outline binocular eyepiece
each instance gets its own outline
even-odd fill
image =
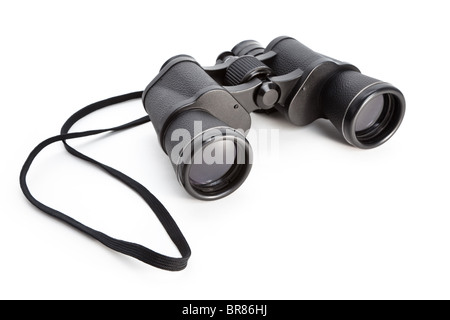
[[[265,48],[255,41],[251,40],[241,42],[232,49],[218,56],[216,66],[202,68],[191,56],[181,55],[169,59],[154,80],[148,85],[143,94],[143,103],[156,131],[163,149],[170,158],[179,181],[191,196],[205,200],[217,199],[232,193],[244,182],[250,171],[252,163],[252,149],[245,136],[251,125],[250,112],[276,109],[294,124],[302,127],[320,118],[329,119],[348,143],[356,147],[366,149],[377,147],[385,142],[396,132],[402,121],[405,111],[405,100],[401,92],[390,84],[364,75],[354,66],[317,53],[290,37],[280,37],[275,39]]]

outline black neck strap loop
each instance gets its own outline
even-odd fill
[[[115,132],[128,129],[151,121],[148,116],[143,117],[123,125],[107,129],[93,130],[73,133],[69,133],[70,128],[78,121],[84,117],[100,109],[120,103],[135,99],[140,99],[143,91],[139,91],[106,99],[89,105],[75,113],[66,121],[61,130],[61,134],[50,138],[42,142],[31,152],[23,166],[20,175],[20,186],[26,198],[37,208],[53,217],[62,221],[99,241],[106,246],[114,250],[137,259],[155,267],[171,271],[179,271],[186,268],[191,251],[187,242],[177,225],[169,213],[159,200],[141,184],[119,171],[103,164],[79,152],[67,144],[66,140],[90,136],[108,132]],[[62,140],[67,151],[77,157],[99,167],[138,193],[154,212],[182,256],[178,258],[166,256],[151,250],[141,245],[113,238],[103,233],[88,227],[59,211],[45,205],[32,196],[26,181],[26,177],[32,163],[38,154],[49,145]]]

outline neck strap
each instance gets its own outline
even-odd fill
[[[34,148],[24,164],[20,174],[20,186],[25,196],[35,207],[49,215],[73,227],[99,241],[106,246],[121,253],[135,258],[155,267],[171,271],[183,270],[186,266],[191,253],[189,246],[181,231],[167,210],[157,198],[141,184],[119,171],[95,160],[87,156],[68,145],[67,140],[90,136],[108,132],[115,132],[128,129],[151,121],[148,116],[143,117],[123,125],[112,128],[69,133],[70,128],[79,120],[92,113],[103,108],[134,99],[140,99],[143,91],[139,91],[110,98],[88,105],[74,114],[66,121],[61,130],[61,134],[47,139]],[[139,194],[152,210],[181,254],[181,258],[170,257],[156,252],[141,245],[113,238],[99,231],[93,229],[79,222],[59,211],[47,206],[34,198],[28,187],[26,177],[32,163],[38,154],[49,145],[62,140],[67,152],[100,168]]]

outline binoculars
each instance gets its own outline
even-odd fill
[[[251,125],[250,112],[265,112],[278,111],[294,124],[302,127],[320,118],[329,119],[347,142],[356,147],[365,149],[377,147],[387,141],[399,128],[405,112],[405,100],[403,94],[391,84],[364,75],[354,66],[315,52],[294,39],[286,36],[276,38],[265,48],[256,41],[250,40],[239,43],[231,50],[218,55],[216,66],[202,68],[192,57],[185,55],[174,56],[165,63],[156,77],[146,88],[142,97],[144,106],[154,126],[162,148],[170,158],[178,179],[187,192],[196,198],[204,200],[213,200],[227,196],[238,188],[249,174],[252,164],[252,149],[245,136]]]

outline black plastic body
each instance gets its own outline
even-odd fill
[[[143,94],[144,106],[152,122],[163,149],[169,157],[178,179],[188,193],[199,199],[206,200],[214,200],[227,196],[238,188],[244,181],[250,172],[251,166],[252,150],[244,134],[250,127],[250,115],[229,92],[206,73],[191,56],[181,55],[170,59],[164,64],[159,74],[147,87]],[[195,163],[195,155],[202,153],[203,149],[216,142],[231,142],[237,150],[241,151],[231,164],[217,164],[226,166],[230,165],[230,169],[213,182],[200,185],[192,182],[189,174],[196,164],[204,165],[203,160],[199,163]]]
[[[250,113],[258,111],[268,112],[274,110],[280,112],[292,123],[299,126],[304,126],[320,118],[329,119],[347,142],[359,148],[371,148],[379,146],[390,138],[399,127],[405,112],[405,100],[401,92],[390,84],[362,74],[355,66],[315,52],[291,37],[280,37],[275,39],[264,49],[257,41],[250,40],[244,41],[219,56],[215,66],[201,67],[192,57],[185,55],[175,56],[166,62],[157,76],[147,87],[143,94],[144,106],[151,119],[164,151],[171,157],[172,163],[180,181],[191,194],[201,199],[215,199],[231,193],[225,190],[209,194],[203,188],[199,194],[186,182],[189,172],[189,165],[185,163],[185,158],[197,151],[192,149],[194,140],[206,145],[215,139],[234,139],[235,144],[245,151],[245,161],[251,159],[251,149],[245,138],[245,133],[251,126]],[[383,96],[383,112],[366,131],[357,131],[357,120],[378,96]],[[236,183],[229,183],[231,192],[239,186],[247,175],[251,164],[239,167]],[[193,138],[180,145],[176,138],[180,128]],[[214,136],[207,135],[201,139],[197,137],[199,133],[210,133],[215,127],[220,132]],[[200,131],[195,126],[195,122],[202,122],[202,127]],[[185,150],[190,150],[188,156]]]
[[[378,146],[386,141],[395,133],[402,121],[405,111],[405,100],[401,92],[389,83],[364,75],[354,66],[315,52],[291,37],[282,36],[273,40],[262,53],[256,41],[245,41],[239,44],[231,51],[235,54],[249,54],[256,53],[255,57],[262,60],[273,72],[273,76],[268,79],[275,83],[279,83],[280,78],[298,75],[297,81],[287,89],[288,93],[275,106],[276,110],[283,114],[289,121],[296,125],[304,126],[320,118],[329,119],[348,143],[360,148],[372,148]],[[389,117],[390,123],[385,126],[383,132],[378,133],[371,138],[363,139],[359,138],[355,131],[355,124],[358,113],[365,102],[377,95],[385,95],[389,98],[391,105]],[[265,54],[271,58],[264,58]]]
[[[184,107],[191,100],[195,101],[201,93],[210,90],[223,90],[214,80],[207,75],[194,59],[188,56],[178,56],[173,59],[164,65],[157,77],[149,84],[144,92],[143,99],[144,106],[151,120],[160,141],[164,141],[164,137],[165,133],[163,129],[169,120],[174,117],[178,110]]]
[[[302,77],[297,85],[297,90],[294,90],[294,94],[301,90],[305,91],[310,90],[314,91],[312,99],[304,102],[297,98],[293,95],[285,105],[277,107],[277,110],[286,115],[288,119],[295,124],[300,125],[306,125],[314,121],[319,118],[328,118],[340,132],[344,114],[348,105],[355,95],[368,85],[380,82],[379,80],[368,77],[360,73],[358,69],[350,64],[346,64],[313,51],[296,40],[289,37],[281,37],[272,41],[265,50],[278,53],[268,64],[273,69],[276,74],[286,74],[300,68],[303,72]],[[310,79],[319,72],[321,73],[319,81],[314,81],[314,84],[309,85]],[[326,65],[331,66],[328,70],[322,70]],[[292,110],[297,110],[294,116]]]
[[[143,94],[143,104],[151,120],[165,152],[169,154],[170,150],[173,146],[170,142],[170,137],[176,126],[170,124],[174,121],[184,125],[180,128],[189,129],[192,121],[204,121],[204,126],[206,130],[208,125],[222,125],[245,130],[250,129],[250,116],[226,89],[213,80],[191,56],[181,55],[168,60],[163,66],[157,77],[148,85]],[[190,110],[203,110],[203,113],[194,113],[196,117],[183,115],[179,120],[180,114]],[[181,119],[185,119],[183,123]]]

